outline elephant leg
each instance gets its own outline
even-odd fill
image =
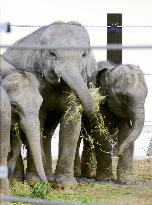
[[[0,159],[0,170],[1,174],[0,179],[0,194],[9,195],[10,193],[9,186],[8,175],[7,170],[8,172],[7,165],[7,158],[9,147],[9,139],[5,139],[2,143],[1,141],[2,137],[0,140],[0,156],[1,154]],[[3,144],[4,142],[5,144],[5,145]],[[1,202],[0,200],[0,205],[1,203]],[[2,203],[2,204],[6,204],[4,203]],[[0,126],[1,128],[1,124]]]
[[[97,140],[97,142],[95,142],[95,150],[96,154],[97,164],[96,179],[99,180],[111,180],[113,178],[112,165],[112,155],[111,153],[112,147],[108,139],[104,139],[104,136],[102,136],[98,135],[100,136],[100,140]]]
[[[11,119],[11,107],[9,99],[6,92],[5,91],[1,86],[0,89],[0,127],[0,169],[1,173],[0,180],[0,194],[10,195],[8,176],[7,169],[7,160],[8,154],[10,147],[10,137]],[[1,202],[0,200],[0,204],[7,204],[7,202]]]
[[[75,156],[74,165],[74,176],[76,177],[80,177],[81,175],[81,161],[79,153],[79,150],[81,142],[81,138],[80,136],[77,144],[77,147]]]
[[[46,128],[44,132],[45,139],[44,137],[43,141],[43,145],[44,151],[46,162],[44,167],[46,176],[47,176],[48,181],[52,181],[54,179],[53,175],[52,164],[52,160],[51,147],[51,143],[52,137],[56,128],[58,124],[58,123],[56,124],[50,128]]]
[[[87,136],[83,138],[83,149],[81,159],[81,176],[87,178],[94,178],[96,174],[96,158],[95,154],[94,145],[92,147],[91,145],[87,138]],[[84,133],[83,135],[85,135]]]
[[[124,152],[122,156],[119,156],[117,168],[117,180],[123,182],[128,182],[133,181],[134,177],[133,176],[133,159],[134,143],[132,143]],[[118,146],[120,146],[120,145],[124,139],[128,136],[131,131],[127,122],[124,122],[120,124],[118,140]]]
[[[52,166],[52,161],[51,144],[51,140],[54,133],[60,121],[60,119],[62,116],[62,111],[61,113],[58,109],[50,112],[47,112],[47,116],[45,118],[45,122],[43,122],[44,126],[44,133],[43,142],[43,146],[45,157],[46,163],[45,161],[44,167],[47,178],[50,182],[53,181],[54,181]]]
[[[24,173],[24,165],[23,160],[20,152],[19,155],[17,159],[15,168],[13,174],[13,176],[12,177],[16,179],[18,179],[22,181],[24,181],[25,178]]]
[[[37,182],[41,181],[40,180],[40,179],[37,173],[34,162],[32,155],[32,153],[29,147],[29,144],[27,147],[27,164],[26,175],[26,179],[28,183],[30,186],[34,186],[36,183]]]
[[[21,148],[22,144],[21,140],[18,138],[14,138],[13,134],[11,132],[11,151],[8,156],[8,165],[10,172],[10,178],[13,173],[14,172],[17,161],[21,152]]]
[[[94,178],[96,174],[96,158],[95,154],[94,139],[92,137],[92,122],[94,126],[94,121],[90,120],[86,115],[83,115],[82,118],[82,126],[81,131],[83,138],[83,149],[81,159],[81,176],[87,178]]]
[[[117,124],[117,120],[116,115],[115,117],[109,108],[108,103],[109,102],[105,102],[100,108],[100,112],[104,120],[104,124],[105,128],[107,128],[109,134],[107,135],[109,136],[103,134],[99,131],[98,130],[93,132],[93,137],[95,140],[95,149],[97,162],[97,166],[96,179],[99,180],[110,180],[114,178],[113,174],[112,165],[112,147],[117,146],[114,144],[117,144],[117,129],[118,125]]]
[[[77,119],[71,119],[69,120],[70,113],[68,113],[62,117],[60,123],[59,142],[59,155],[57,164],[55,172],[55,176],[56,186],[58,188],[64,189],[68,189],[75,188],[77,185],[77,183],[74,177],[74,162],[76,151],[77,144],[80,133],[81,125],[81,115],[79,114],[77,115]]]

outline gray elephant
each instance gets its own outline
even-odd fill
[[[41,149],[40,138],[40,132],[39,111],[43,100],[39,92],[39,83],[35,76],[32,73],[28,72],[18,72],[14,67],[1,57],[1,65],[0,69],[1,77],[2,77],[1,84],[5,89],[9,97],[10,102],[11,104],[12,114],[12,118],[11,122],[12,126],[11,130],[13,130],[14,125],[17,121],[19,123],[21,128],[26,136],[27,139],[31,150],[36,168],[37,171],[40,179],[46,181],[47,181],[44,170],[43,166]],[[14,168],[15,163],[14,162],[10,160],[9,166],[10,164],[12,171]],[[36,145],[37,146],[37,150],[35,150]],[[38,162],[37,163],[37,158],[39,158]],[[6,136],[9,137],[11,136]]]
[[[1,95],[0,104],[0,168],[1,172],[0,181],[0,194],[9,195],[10,191],[9,190],[9,183],[7,173],[8,172],[7,167],[7,159],[9,151],[10,145],[10,137],[11,119],[11,107],[9,98],[4,88],[0,85],[0,97]]]
[[[147,95],[147,87],[145,82],[144,75],[138,66],[133,65],[129,64],[125,65],[114,65],[109,62],[99,62],[98,67],[99,67],[98,72],[95,73],[91,80],[97,87],[100,87],[102,95],[107,96],[107,100],[101,105],[101,112],[104,117],[105,125],[108,129],[111,135],[111,141],[118,143],[118,157],[119,155],[117,170],[117,180],[125,182],[133,180],[133,155],[134,141],[137,139],[141,132],[144,124],[145,114],[144,107],[145,99]],[[112,177],[112,160],[111,156],[112,146],[110,140],[95,129],[95,124],[89,124],[86,117],[82,121],[88,133],[93,136],[95,150],[93,150],[96,154],[97,165],[96,172],[96,177],[98,180],[111,179]],[[94,154],[90,154],[90,143],[84,139],[84,147],[82,155],[82,176],[87,177],[92,176],[92,170],[91,158]],[[118,133],[114,132],[118,127]]]
[[[57,83],[58,78],[62,78],[72,90],[74,90],[80,99],[82,103],[88,112],[93,112],[95,108],[86,84],[85,82],[87,79],[87,75],[90,76],[97,68],[96,62],[90,48],[90,42],[88,34],[85,28],[79,24],[74,22],[64,23],[60,22],[56,22],[48,26],[43,27],[31,34],[13,44],[13,46],[24,46],[32,44],[36,46],[38,45],[50,47],[45,49],[22,49],[22,50],[9,47],[2,56],[16,68],[16,69],[29,71],[35,74],[39,74],[44,75],[47,80],[52,84]]]
[[[48,49],[38,50],[24,49],[20,50],[9,47],[3,56],[6,59],[14,65],[16,69],[23,70],[27,70],[33,73],[39,81],[40,85],[40,92],[43,98],[43,105],[40,114],[41,128],[45,128],[45,123],[48,114],[56,113],[56,109],[62,116],[60,122],[61,125],[60,130],[60,138],[62,142],[60,148],[57,166],[55,173],[57,183],[63,185],[69,184],[69,178],[76,184],[73,171],[75,153],[81,125],[81,116],[79,114],[77,124],[73,121],[67,122],[68,115],[64,116],[67,109],[68,101],[66,92],[70,93],[72,89],[76,95],[74,98],[77,101],[77,95],[88,113],[94,113],[95,107],[86,84],[87,76],[91,76],[93,72],[97,69],[97,65],[90,47],[90,42],[88,34],[84,27],[77,23],[71,22],[67,23],[57,22],[45,27],[40,28],[40,29],[15,43],[14,46],[24,46],[28,44],[47,46],[49,45],[52,48]],[[64,135],[64,133],[67,129],[72,131]],[[76,109],[73,105],[72,110]],[[43,77],[44,74],[45,80]]]

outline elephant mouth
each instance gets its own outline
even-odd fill
[[[61,76],[55,73],[52,69],[47,69],[49,70],[44,70],[44,75],[47,81],[48,81],[52,84],[55,85],[59,83],[60,83]]]

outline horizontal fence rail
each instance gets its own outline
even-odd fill
[[[81,25],[85,27],[100,28],[106,28],[114,26],[112,27],[116,26],[114,27],[129,28],[152,28],[152,25],[126,25],[118,26],[117,24],[111,25],[113,26],[101,25],[83,25],[83,24]],[[47,25],[22,25],[10,24],[11,27],[18,27],[22,28],[29,27],[37,27],[35,28],[39,27],[38,28],[45,26],[49,26]]]
[[[92,48],[93,49],[115,50],[128,49],[126,50],[131,49],[152,49],[152,44],[148,45],[150,44],[144,44],[138,45],[140,44],[130,45],[115,44],[101,45],[93,45],[89,47],[79,46],[73,46],[75,47],[68,46],[70,47],[66,46],[67,47],[59,45],[57,46],[53,46],[48,44],[46,45],[40,45],[42,44],[38,45],[34,44],[32,46],[31,44],[29,45],[27,44],[17,45],[1,44],[0,43],[0,48],[7,48],[9,47],[19,49],[36,49],[40,50],[49,49],[77,49],[75,50],[80,49],[88,49]]]
[[[93,184],[91,183],[106,185],[123,186],[130,185],[128,186],[132,186],[147,187],[152,188],[152,184],[148,184],[141,182],[119,182],[112,180],[97,180],[93,178],[91,179],[80,177],[75,177],[78,183],[84,183]],[[52,181],[57,180],[61,180],[62,178],[62,181],[70,182],[74,182],[73,179],[74,178],[65,178],[49,175],[51,176],[47,175],[47,179]],[[14,173],[8,178],[10,179],[21,178],[23,177],[23,173]],[[33,177],[37,177],[37,175],[31,174],[24,174],[25,179],[32,179]],[[2,178],[2,174],[1,176],[1,180],[3,177],[3,179],[7,177],[5,175],[4,177],[4,173]],[[149,157],[148,155],[147,159],[152,159],[152,157]],[[118,159],[118,157],[113,157],[113,159]],[[45,176],[41,176],[42,178]]]
[[[80,203],[65,202],[59,201],[51,200],[36,198],[22,197],[14,196],[0,195],[0,201],[14,202],[18,202],[37,204],[41,204],[56,205],[80,205]],[[83,203],[83,205],[87,205],[89,204]]]

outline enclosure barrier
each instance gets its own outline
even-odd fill
[[[51,200],[36,198],[32,198],[20,197],[14,196],[0,195],[0,201],[3,200],[1,201],[13,202],[18,202],[37,204],[41,204],[56,205],[80,205],[80,203],[65,202],[59,201]],[[88,204],[84,203],[82,204],[85,205],[90,205]],[[100,203],[100,205],[104,205],[102,204]],[[90,204],[91,205],[92,205],[94,204]],[[1,202],[0,203],[1,205]]]
[[[142,45],[143,44],[139,45],[140,44],[130,45],[114,44],[108,44],[107,46],[105,45],[93,45],[89,47],[73,46],[75,47],[68,46],[70,47],[64,47],[59,45],[57,46],[53,46],[46,44],[48,45],[33,45],[35,44],[31,45],[32,44],[28,45],[29,44],[22,45],[24,44],[20,45],[14,45],[0,44],[0,48],[6,48],[10,47],[16,49],[31,49],[35,50],[36,49],[40,50],[49,49],[71,49],[75,50],[80,49],[91,49],[89,48],[95,49],[106,50],[104,49],[109,50],[118,50],[125,49],[129,50],[134,49],[152,49],[152,44],[150,45],[148,44]]]
[[[36,204],[40,204],[61,205],[80,205],[79,203],[65,202],[49,200],[45,199],[33,198],[22,197],[12,196],[1,195],[0,193],[0,203],[1,205],[1,201],[18,202],[29,203]],[[152,49],[152,45],[143,44],[141,45],[131,45],[113,44],[110,44],[106,45],[95,45],[91,46],[92,49],[101,49],[112,50],[133,49],[142,49],[140,50],[147,49]],[[19,49],[36,49],[40,50],[49,49],[80,49],[84,48],[85,49],[89,49],[90,47],[65,47],[67,48],[59,46],[57,47],[53,47],[50,45],[14,45],[0,44],[0,48],[5,48],[9,47]],[[79,178],[77,178],[77,181],[80,182],[90,183],[111,184],[117,186],[125,186],[123,185],[135,186],[148,187],[152,188],[152,184],[145,184],[140,182],[128,183],[123,183],[119,184],[111,181],[107,182],[103,181],[97,181],[93,179]],[[134,29],[140,28],[138,29],[145,28],[152,28],[152,25],[125,25],[121,26],[114,24],[110,26],[105,25],[93,26],[87,26],[87,25],[84,27],[99,28],[105,28],[109,29],[109,32],[119,32],[123,31],[120,29],[125,28],[136,28]],[[10,28],[13,27],[25,28],[32,27],[39,28],[45,25],[22,25],[6,24],[4,25],[0,24],[0,31],[6,32],[10,32]],[[8,176],[8,168],[3,166],[0,166],[0,179],[5,178]],[[152,75],[152,73],[144,73],[144,75]],[[147,122],[152,122],[152,121],[144,121]],[[15,176],[19,176],[19,173],[18,175]],[[30,177],[30,175],[27,176]],[[51,175],[50,178],[52,177]]]

